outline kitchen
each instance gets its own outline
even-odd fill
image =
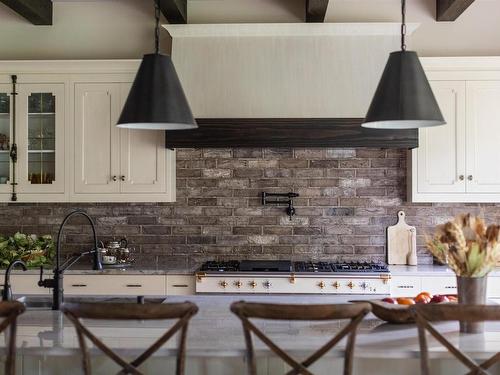
[[[20,300],[25,307],[16,324],[14,365],[18,374],[82,373],[82,354],[74,320],[56,309],[66,304],[101,303],[104,309],[119,303],[124,312],[159,313],[160,306],[180,303],[189,324],[184,352],[177,351],[177,335],[139,365],[115,362],[88,340],[92,373],[111,373],[122,369],[154,374],[181,364],[187,374],[242,374],[253,371],[237,304],[231,312],[231,303],[241,300],[275,304],[350,305],[349,301],[399,299],[409,304],[423,291],[452,303],[459,291],[453,266],[442,266],[429,250],[429,240],[440,225],[464,214],[481,217],[488,224],[499,224],[500,181],[497,146],[500,135],[489,122],[498,118],[500,66],[496,1],[377,0],[283,1],[279,0],[161,1],[156,11],[154,0],[0,1],[0,157],[0,256],[4,270],[18,257],[27,262],[27,272],[18,263],[10,268],[6,299]],[[343,340],[308,368],[314,374],[336,373],[353,366],[353,373],[425,373],[416,323],[385,323],[376,304],[370,304],[371,314],[357,305],[357,340]],[[409,52],[416,51],[425,74],[421,87],[428,81],[438,105],[428,101],[433,95],[409,96],[410,109],[445,118],[446,125],[417,129],[374,129],[365,127],[389,53],[403,49],[400,31],[404,30]],[[82,320],[85,326],[128,363],[140,355],[174,323],[141,316],[140,321]],[[342,330],[342,321],[254,320],[257,326],[296,361],[304,360]],[[478,363],[496,354],[497,323],[487,321],[485,333],[459,333],[457,322],[435,323],[444,336]],[[283,359],[257,338],[253,330],[257,373],[282,374],[299,365]],[[465,367],[427,334],[432,373],[466,373]],[[158,61],[162,70],[141,89],[129,96],[144,53],[153,60],[155,48],[172,58]],[[500,269],[494,268],[487,277],[487,304],[500,300]],[[185,131],[170,119],[167,130],[151,130],[153,115],[181,116]],[[380,303],[394,320],[414,319],[406,305]],[[394,107],[399,97],[388,98],[393,92],[388,88],[379,95]],[[6,339],[1,359],[10,364]],[[172,92],[160,85],[164,76]],[[401,28],[402,12],[407,26]]]

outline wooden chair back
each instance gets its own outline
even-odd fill
[[[4,318],[0,325],[0,333],[4,332],[9,327],[9,333],[5,332],[7,339],[7,344],[5,368],[5,375],[14,375],[15,373],[16,340],[17,326],[17,317],[25,311],[25,305],[17,301],[5,301],[0,303],[0,317]]]
[[[478,363],[461,351],[442,335],[431,323],[434,322],[457,321],[473,322],[496,321],[500,321],[500,306],[490,305],[467,305],[447,303],[443,304],[421,304],[412,306],[412,313],[414,314],[418,327],[421,363],[421,373],[424,375],[429,375],[430,373],[428,348],[426,336],[426,330],[456,358],[470,370],[469,374],[488,374],[487,369],[500,360],[500,352],[485,361]]]
[[[252,336],[252,332],[256,336],[292,368],[286,375],[298,374],[313,375],[308,368],[324,355],[344,337],[348,336],[344,359],[344,374],[348,375],[352,373],[353,356],[356,332],[358,325],[371,310],[371,306],[366,303],[317,305],[296,305],[257,303],[251,303],[242,301],[231,304],[231,310],[242,322],[247,353],[248,375],[257,375]],[[350,319],[349,323],[344,327],[330,340],[306,359],[300,362],[294,359],[270,339],[249,320],[253,318],[275,320],[289,320],[316,321]]]
[[[70,321],[74,324],[82,353],[82,365],[85,375],[91,375],[90,357],[85,340],[87,338],[106,355],[122,368],[120,374],[142,374],[137,368],[180,330],[176,369],[176,375],[184,375],[187,331],[190,318],[197,313],[198,309],[195,304],[188,302],[181,303],[157,304],[104,303],[63,303],[61,309]],[[128,362],[112,350],[83,325],[80,319],[117,320],[164,320],[177,319],[176,323],[139,356],[132,361]]]

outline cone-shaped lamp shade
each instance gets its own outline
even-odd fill
[[[197,124],[193,116],[170,56],[158,54],[146,54],[143,59],[119,119],[117,126],[121,128],[141,129],[174,130],[197,128]]]
[[[362,126],[368,128],[391,129],[407,129],[428,127],[441,125],[446,123],[443,117],[420,62],[416,53],[412,51],[397,51],[391,53]]]

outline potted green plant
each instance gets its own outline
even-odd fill
[[[465,304],[486,304],[486,298],[487,276],[497,263],[500,253],[500,226],[494,224],[487,226],[481,218],[468,214],[457,216],[455,219],[437,227],[434,237],[427,240],[427,249],[441,262],[448,265],[457,276],[457,282],[458,302]],[[460,322],[460,332],[481,332],[484,324]]]
[[[7,237],[0,235],[0,266],[5,268],[13,261],[19,259],[24,261],[28,267],[50,266],[55,255],[55,245],[51,235],[38,236],[33,234],[29,235],[17,232],[12,236]]]

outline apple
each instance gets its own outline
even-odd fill
[[[392,304],[396,304],[398,303],[396,299],[389,297],[385,297],[387,298],[382,299],[382,301],[388,303]]]
[[[436,303],[449,302],[449,298],[445,295],[434,295],[431,300],[431,303]]]

